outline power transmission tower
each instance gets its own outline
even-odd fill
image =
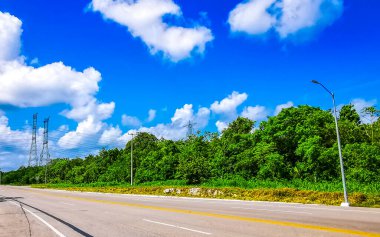
[[[50,156],[48,146],[48,130],[49,118],[47,118],[44,120],[44,124],[43,141],[43,146],[40,157],[40,167],[44,162],[45,164],[45,184],[47,181],[47,166],[50,161]]]
[[[198,124],[197,123],[193,123],[189,120],[188,124],[182,127],[187,127],[187,137],[191,136],[193,135],[193,131],[194,125]]]
[[[38,158],[37,155],[37,145],[36,141],[37,125],[37,113],[36,113],[34,114],[33,115],[33,123],[32,136],[32,140],[30,150],[28,166],[38,166],[39,164]]]

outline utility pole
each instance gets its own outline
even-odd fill
[[[44,121],[43,144],[42,153],[41,151],[40,160],[40,165],[44,164],[43,163],[44,160],[45,162],[45,185],[47,182],[47,166],[50,161],[50,157],[48,145],[48,130],[49,118],[46,118]]]
[[[131,143],[131,158],[130,173],[130,181],[132,187],[133,184],[133,140],[135,135],[137,135],[137,133],[128,133],[128,135],[132,136]]]
[[[345,176],[343,159],[342,154],[340,137],[338,123],[337,116],[337,112],[335,100],[335,95],[321,83],[315,80],[312,80],[312,83],[320,85],[322,87],[331,95],[333,103],[333,113],[335,121],[337,138],[338,147],[340,162],[341,171],[343,187],[344,191],[344,202],[340,204],[344,207],[349,207],[348,197],[347,192],[346,185],[346,181]]]
[[[193,135],[193,131],[194,125],[198,124],[196,123],[192,123],[189,119],[188,124],[187,124],[182,127],[187,127],[187,137],[189,137]]]
[[[31,144],[29,157],[28,166],[39,166],[39,162],[37,156],[37,145],[36,141],[37,127],[37,113],[36,113],[34,114],[33,115],[33,123],[32,136],[32,140]]]

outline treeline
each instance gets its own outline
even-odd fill
[[[308,106],[301,106],[285,109],[281,113],[262,122],[257,128],[254,121],[240,117],[231,123],[221,134],[208,132],[191,136],[184,140],[175,141],[162,139],[157,139],[154,135],[146,133],[140,133],[133,139],[134,177],[136,183],[142,183],[151,181],[184,180],[189,184],[197,184],[210,180],[218,179],[275,180],[290,180],[297,179],[314,182],[327,181],[339,181],[341,176],[334,120],[331,112]],[[363,110],[369,123],[362,123],[358,114],[352,105],[346,105],[340,110],[339,123],[347,180],[363,183],[369,183],[380,182],[380,128],[379,111],[372,107]],[[66,158],[53,159],[48,165],[48,183],[71,183],[76,184],[98,182],[130,182],[130,151],[131,142],[128,142],[124,149],[101,150],[98,155],[89,155],[84,159],[76,158],[72,159]],[[21,167],[20,169],[3,174],[3,183],[26,184],[43,183],[45,174],[44,167]]]

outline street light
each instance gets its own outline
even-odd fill
[[[344,192],[344,202],[340,204],[342,205],[340,206],[348,207],[349,205],[346,187],[346,183],[344,169],[343,159],[342,155],[340,138],[338,124],[337,116],[337,112],[335,102],[335,95],[322,84],[319,82],[315,80],[310,81],[315,84],[317,84],[323,87],[331,96],[333,101],[334,113],[333,112],[335,121],[337,138],[338,146],[340,161],[341,170],[342,180]]]

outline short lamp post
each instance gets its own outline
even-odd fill
[[[319,82],[315,80],[312,80],[312,83],[317,84],[323,87],[331,96],[333,101],[334,113],[333,113],[335,121],[337,138],[339,154],[341,171],[343,187],[344,191],[344,202],[340,205],[344,207],[349,207],[348,197],[347,193],[345,175],[344,170],[344,166],[342,154],[340,138],[339,131],[337,116],[337,111],[335,102],[335,98],[334,93],[333,93],[329,90],[322,84]]]

